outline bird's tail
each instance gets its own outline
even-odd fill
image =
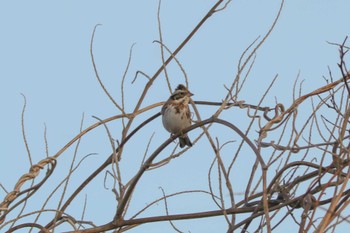
[[[192,144],[187,134],[184,135],[180,137],[179,138],[180,148],[182,148],[186,146],[186,145],[190,147],[192,146]]]

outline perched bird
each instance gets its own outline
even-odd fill
[[[180,84],[171,95],[162,108],[161,112],[163,125],[166,130],[172,134],[175,134],[180,132],[191,125],[191,115],[189,107],[189,101],[191,96],[193,95],[184,85]],[[181,149],[187,145],[189,147],[193,146],[187,134],[182,134],[184,135],[179,136],[179,141]]]

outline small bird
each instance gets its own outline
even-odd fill
[[[179,84],[175,90],[168,99],[163,106],[161,112],[163,125],[166,130],[172,134],[175,134],[180,132],[191,125],[191,115],[189,105],[190,98],[193,94],[183,85]],[[192,144],[187,134],[184,134],[179,137],[180,148],[187,146],[191,147]]]

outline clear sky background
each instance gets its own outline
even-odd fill
[[[120,81],[127,63],[130,47],[135,43],[130,69],[126,81],[126,111],[132,111],[146,80],[140,77],[133,86],[131,82],[138,69],[152,76],[161,64],[159,45],[151,42],[159,39],[157,20],[158,1],[117,1],[75,0],[46,1],[40,0],[24,1],[17,0],[7,1],[1,0],[0,5],[0,23],[1,27],[0,48],[0,183],[10,191],[19,177],[29,169],[29,163],[21,132],[21,114],[24,101],[21,93],[26,96],[25,130],[34,163],[45,157],[44,129],[46,123],[49,154],[53,155],[79,132],[81,118],[84,112],[84,128],[96,122],[92,115],[103,119],[119,113],[100,88],[94,74],[89,52],[90,40],[95,24],[102,24],[96,31],[94,47],[96,63],[102,80],[115,98],[120,101]],[[327,44],[327,41],[341,43],[350,32],[349,21],[350,1],[344,0],[329,1],[323,0],[287,0],[276,28],[257,54],[256,62],[247,85],[240,98],[255,105],[275,75],[279,76],[272,94],[268,96],[266,104],[273,104],[276,98],[288,106],[291,102],[292,84],[300,71],[300,80],[304,80],[303,93],[309,92],[325,83],[322,77],[328,74],[328,65],[336,78],[341,77],[336,64],[339,60],[337,47]],[[198,32],[178,56],[189,78],[189,87],[196,100],[221,101],[226,94],[224,86],[231,83],[236,74],[238,59],[247,46],[260,35],[264,35],[272,23],[278,11],[280,1],[239,0],[231,2],[227,9],[214,15]],[[140,209],[147,203],[163,195],[158,187],[163,187],[167,194],[190,189],[207,188],[207,172],[214,155],[206,154],[209,148],[205,139],[191,152],[149,176],[140,187],[141,193],[135,193],[135,200],[130,212]],[[162,0],[161,17],[164,43],[172,50],[176,48],[211,7],[214,1],[208,0]],[[86,193],[88,200],[86,219],[97,218],[96,224],[104,224],[113,217],[115,201],[112,192],[103,188],[104,175],[100,175],[84,192],[82,196],[69,210],[80,212]],[[87,176],[110,154],[111,148],[103,127],[85,137],[78,152],[79,159],[90,153],[98,153],[86,159],[72,185]],[[133,142],[134,148],[129,148],[129,155],[135,159],[126,160],[123,165],[125,181],[134,173],[146,148],[149,138],[155,133],[150,149],[151,152],[168,137],[158,118],[152,126]],[[227,226],[221,217],[205,220],[175,222],[184,232],[224,232]],[[188,197],[172,203],[171,214],[197,210],[208,210],[213,207],[208,198],[199,200]],[[154,84],[142,107],[165,100],[170,95],[162,74]],[[136,228],[130,232],[172,232],[168,223],[155,223]],[[172,87],[184,82],[180,69],[175,65],[170,65],[170,74]],[[74,147],[61,156],[58,161],[62,173],[70,165]],[[110,127],[114,137],[120,138],[120,127],[112,123]],[[148,214],[164,214],[164,208],[161,204]],[[281,233],[293,229],[293,223],[275,230]],[[202,112],[204,118],[214,113],[207,109]],[[232,121],[239,123],[240,118],[233,116]],[[148,116],[161,110],[157,107]],[[0,189],[0,199],[6,194]],[[46,193],[38,193],[38,197],[44,197]],[[193,179],[184,185],[183,180]],[[68,190],[73,190],[74,184]]]

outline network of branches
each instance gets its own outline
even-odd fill
[[[231,1],[218,0],[183,42],[172,52],[163,42],[159,13],[160,9],[160,1],[158,12],[159,43],[161,54],[162,64],[152,77],[139,70],[132,82],[146,82],[131,113],[126,111],[124,97],[127,93],[124,84],[132,54],[131,47],[128,65],[120,82],[121,101],[116,100],[100,78],[93,53],[94,37],[99,25],[95,26],[92,34],[90,52],[95,75],[102,89],[120,113],[105,119],[96,118],[97,123],[81,129],[79,133],[54,155],[49,155],[38,162],[30,161],[31,165],[28,173],[22,175],[11,191],[1,185],[4,196],[0,203],[0,231],[13,232],[26,229],[30,232],[56,232],[63,226],[71,232],[124,232],[144,224],[167,222],[176,232],[184,232],[177,225],[178,221],[221,217],[227,224],[227,232],[270,232],[289,221],[297,225],[300,232],[333,232],[339,225],[348,223],[349,219],[348,207],[350,200],[349,177],[350,121],[349,85],[350,73],[345,65],[349,49],[346,38],[340,43],[329,43],[339,50],[338,67],[342,76],[334,78],[331,69],[317,89],[303,95],[297,78],[294,85],[292,102],[289,106],[277,102],[272,106],[263,106],[266,95],[270,93],[277,77],[273,79],[258,103],[248,103],[240,98],[241,90],[250,88],[246,81],[254,66],[255,56],[270,34],[278,21],[283,5],[283,1],[270,28],[264,36],[258,38],[243,52],[234,78],[229,85],[225,85],[225,92],[221,102],[191,100],[191,107],[193,124],[180,133],[172,135],[161,143],[150,153],[139,150],[140,154],[145,154],[139,164],[126,164],[122,162],[130,155],[125,147],[151,123],[161,116],[160,109],[164,102],[155,103],[142,108],[146,96],[151,95],[152,84],[159,80],[160,74],[164,74],[169,92],[173,91],[172,86],[176,85],[167,72],[167,67],[170,62],[175,62],[182,71],[186,85],[191,83],[177,55],[205,23],[214,15],[225,9]],[[207,189],[199,190],[194,189],[168,194],[162,189],[163,195],[145,206],[140,206],[139,211],[132,215],[127,213],[135,198],[133,194],[148,171],[167,168],[175,159],[184,156],[202,140],[207,140],[212,150],[205,156],[211,156],[212,162],[207,171]],[[79,176],[79,167],[86,157],[75,163],[76,152],[67,174],[61,174],[61,182],[54,185],[48,185],[48,178],[57,171],[57,166],[67,161],[60,156],[71,147],[78,148],[81,140],[102,126],[109,138],[112,151],[104,163],[96,166],[95,170],[78,185],[70,182],[71,177]],[[113,194],[116,200],[115,215],[107,217],[105,224],[96,224],[94,219],[84,219],[85,205],[81,216],[73,215],[67,210],[91,182],[104,172],[113,179]],[[187,195],[206,195],[213,205],[212,210],[202,211],[190,210],[186,213],[170,214],[168,206],[172,200]],[[237,160],[249,153],[251,161],[246,164],[246,174],[241,175],[248,177],[244,190],[237,190],[233,183],[236,178],[232,175],[237,166]],[[187,132],[198,132],[197,137],[193,139],[193,147],[181,149],[175,143],[178,137]],[[223,114],[231,111],[244,113],[248,125],[244,129]],[[219,137],[213,137],[211,130],[215,125],[232,132],[232,141],[221,141]],[[41,208],[34,210],[30,208],[29,200],[34,197],[38,190],[45,190],[47,199],[42,201]],[[147,209],[162,203],[166,214],[147,215]],[[136,166],[136,171],[129,180],[124,178],[122,166]],[[112,137],[110,122],[118,122],[121,128],[118,139]],[[198,107],[211,109],[211,117],[203,120]],[[149,117],[149,111],[159,108],[159,112]],[[164,150],[171,148],[172,152],[164,158]],[[24,145],[28,146],[23,125]],[[234,150],[223,149],[235,143]],[[60,193],[58,200],[52,198],[56,193]],[[47,207],[54,202],[56,207]],[[25,103],[22,118],[24,118]]]

